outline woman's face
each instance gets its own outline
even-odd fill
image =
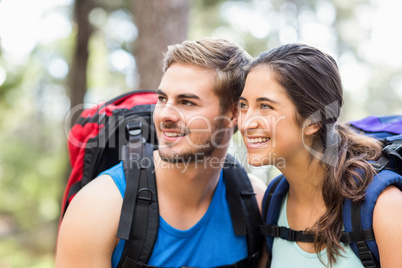
[[[302,139],[302,129],[296,121],[296,108],[288,96],[286,89],[281,86],[276,80],[274,74],[269,67],[261,66],[256,66],[248,75],[246,81],[244,90],[239,101],[240,114],[239,119],[239,127],[248,151],[248,163],[254,166],[267,165],[274,165],[280,169],[284,168],[301,157],[305,157]]]

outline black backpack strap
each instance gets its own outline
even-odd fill
[[[274,225],[261,225],[260,230],[261,234],[266,235],[273,237],[277,237],[293,242],[293,241],[302,242],[314,242],[314,236],[313,234],[302,231],[297,231],[290,228]]]
[[[351,213],[351,219],[352,225],[354,241],[356,243],[358,251],[358,255],[364,267],[369,268],[376,268],[380,267],[379,263],[376,260],[369,248],[366,242],[367,231],[372,231],[372,237],[374,240],[374,234],[372,229],[364,231],[361,224],[361,208],[360,203],[352,202]],[[367,237],[369,239],[371,237]]]
[[[247,267],[256,267],[262,248],[263,239],[259,231],[259,226],[261,225],[262,221],[255,195],[253,188],[246,172],[242,166],[235,160],[233,156],[228,155],[223,168],[223,173],[227,190],[226,195],[228,200],[234,229],[236,235],[246,235],[247,237],[248,251],[249,255]]]
[[[385,145],[382,151],[382,155],[378,160],[371,164],[376,169],[376,171],[379,172],[385,169],[389,169],[396,172],[400,174],[402,171],[402,139],[396,139],[392,141],[386,141],[384,142],[389,144]],[[393,162],[391,165],[388,163]]]
[[[129,240],[130,231],[132,223],[132,213],[133,213],[136,201],[136,194],[135,194],[138,190],[138,183],[140,175],[140,169],[134,165],[131,165],[130,156],[131,155],[130,150],[126,145],[122,149],[122,153],[124,156],[123,160],[123,164],[126,180],[126,190],[124,195],[121,213],[119,225],[118,230],[116,236],[121,239],[125,240]],[[142,152],[142,148],[139,148],[139,151]]]
[[[141,135],[142,131],[134,131],[130,129],[130,143],[122,148],[123,158],[123,163],[126,179],[126,189],[123,201],[121,216],[117,236],[121,239],[127,240],[118,267],[132,267],[127,265],[133,261],[138,261],[146,263],[151,256],[157,235],[159,223],[159,212],[157,200],[156,182],[154,174],[153,151],[153,146],[145,141]],[[141,123],[134,127],[132,123],[130,128],[135,127],[141,128]]]
[[[146,239],[143,244],[143,246],[139,260],[147,263],[153,251],[154,246],[156,242],[157,238],[159,223],[159,211],[157,190],[155,174],[155,169],[153,160],[153,156],[154,148],[152,144],[147,143],[145,147],[145,151],[147,162],[143,163],[144,167],[142,168],[146,168],[146,184],[141,187],[138,194],[138,205],[144,207],[142,209],[143,213],[139,210],[136,214],[136,219],[140,219],[142,220],[147,218],[147,223],[143,225],[145,226],[135,231],[137,233],[144,231]],[[150,193],[152,198],[148,198]]]
[[[303,231],[297,231],[290,228],[285,227],[276,225],[262,225],[260,229],[261,234],[273,237],[278,237],[284,239],[288,241],[307,242],[314,242],[314,236],[312,233],[308,233]],[[355,237],[352,231],[347,233],[343,232],[340,241],[345,244],[349,244],[355,241]],[[374,233],[373,229],[366,229],[362,231],[362,235],[365,241],[375,240]]]

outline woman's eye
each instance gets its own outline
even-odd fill
[[[260,106],[260,108],[264,110],[268,109],[272,109],[272,106],[268,105],[269,104],[262,103]]]
[[[190,106],[195,105],[193,102],[185,100],[184,101],[183,99],[182,104],[186,106]]]

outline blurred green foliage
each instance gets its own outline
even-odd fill
[[[72,22],[72,2],[66,1],[64,5],[51,11],[67,14],[72,31],[69,36],[44,44],[38,43],[23,62],[15,62],[9,58],[0,50],[0,82],[2,69],[6,70],[6,80],[0,83],[0,263],[0,268],[17,267],[54,267],[54,254],[60,205],[68,170],[67,140],[65,122],[69,105],[69,84],[67,75],[58,76],[51,73],[56,69],[51,63],[63,63],[70,64],[75,41],[76,29]],[[253,56],[257,56],[260,52],[281,44],[282,33],[280,27],[287,23],[291,26],[295,15],[294,10],[312,18],[317,15],[319,8],[330,3],[324,0],[289,1],[279,0],[265,1],[261,0],[192,0],[189,21],[189,39],[195,39],[207,36],[228,38],[240,44]],[[401,70],[401,66],[394,68],[368,62],[359,49],[362,40],[351,38],[344,27],[356,22],[356,14],[364,8],[376,8],[371,1],[354,1],[336,0],[331,3],[336,12],[334,22],[329,26],[334,35],[333,51],[339,55],[350,53],[358,64],[365,64],[364,68],[369,69],[367,92],[349,90],[345,92],[346,106],[345,104],[344,119],[355,118],[375,112],[380,113],[400,112],[402,93],[402,77],[397,75]],[[125,1],[98,1],[98,5],[94,9],[90,18],[95,30],[90,41],[90,54],[88,70],[88,92],[86,99],[88,105],[103,101],[135,87],[135,74],[124,70],[116,70],[111,63],[112,51],[121,50],[131,53],[129,41],[113,39],[111,28],[107,28],[111,17],[123,14],[130,16],[130,5]],[[226,12],[237,10],[246,12],[254,11],[264,18],[271,19],[269,26],[272,30],[257,37],[247,26],[249,22],[244,20],[240,26],[238,19]],[[367,38],[367,31],[357,29],[363,38]],[[295,30],[300,32],[300,25],[294,25]]]

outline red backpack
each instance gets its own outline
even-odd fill
[[[78,191],[103,171],[119,163],[122,159],[122,154],[121,150],[122,146],[128,143],[130,138],[129,131],[133,131],[140,125],[142,131],[142,135],[148,143],[157,144],[157,140],[152,118],[152,114],[157,100],[157,96],[155,92],[147,91],[134,91],[117,97],[107,102],[83,111],[76,123],[72,127],[68,137],[68,148],[72,170],[68,180],[63,199],[61,217],[62,218],[68,206],[72,199]]]

